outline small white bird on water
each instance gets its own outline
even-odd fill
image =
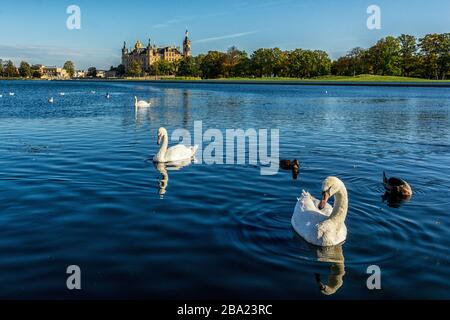
[[[55,103],[54,102],[54,101],[53,97],[52,97],[48,99],[48,102],[51,104]]]
[[[110,94],[108,92],[106,95],[106,99],[110,99]]]
[[[4,95],[0,94],[0,98],[3,98],[3,96]]]
[[[14,96],[16,94],[14,92],[10,92],[9,94],[10,96]]]
[[[64,92],[60,92],[60,96],[65,96],[65,93]]]
[[[148,102],[144,100],[142,100],[138,101],[138,99],[135,95],[134,99],[135,97],[135,106],[136,108],[141,107],[150,107],[151,105],[151,101],[149,100]]]

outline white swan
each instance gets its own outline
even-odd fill
[[[308,242],[314,245],[321,246],[332,246],[340,244],[346,240],[347,232],[345,221],[348,209],[348,197],[346,188],[343,182],[335,177],[327,177],[323,183],[322,188],[322,200],[320,201],[311,196],[310,194],[304,191],[297,203],[291,222],[294,229],[298,234]],[[333,195],[335,199],[334,207],[331,207],[327,202]]]
[[[9,92],[9,96],[14,96],[16,94],[13,92]]]
[[[166,128],[158,128],[158,139],[157,141],[158,145],[161,145],[159,152],[154,156],[153,161],[158,163],[162,163],[173,162],[190,159],[195,156],[198,146],[192,146],[188,147],[181,144],[168,148],[168,134]]]
[[[65,96],[65,93],[64,92],[60,92],[59,95],[61,96]]]
[[[54,102],[54,101],[53,97],[52,97],[48,99],[48,103],[53,104]]]
[[[138,101],[138,99],[135,95],[134,99],[135,97],[135,106],[136,108],[141,107],[148,107],[152,104],[151,103],[149,100],[148,102],[143,100]]]

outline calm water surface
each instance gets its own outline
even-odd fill
[[[0,86],[0,186],[0,298],[282,298],[295,299],[370,298],[450,298],[449,218],[450,204],[450,88],[397,88],[174,84],[55,82],[1,82]],[[193,164],[178,170],[165,171],[148,161],[157,151],[156,134],[158,127],[164,126],[171,132],[178,128],[192,129],[195,120],[202,120],[204,129],[251,128],[279,128],[281,158],[300,159],[302,166],[298,180],[294,182],[290,172],[282,171],[273,176],[261,176],[259,167],[248,165],[215,165]],[[298,197],[304,188],[319,197],[322,179],[334,174],[344,181],[349,191],[350,205],[347,221],[349,233],[346,243],[330,250],[321,250],[308,244],[294,234],[290,221]],[[414,198],[397,209],[382,201],[383,188],[381,182],[383,170],[408,180],[415,190]],[[75,264],[82,268],[82,292],[69,292],[66,288],[66,267]],[[369,291],[366,286],[367,268],[376,264],[382,269],[382,291]],[[316,283],[314,274],[319,274],[323,282],[334,284],[336,291],[333,296],[323,296]],[[134,110],[133,95],[153,100],[153,108]],[[46,102],[51,95],[56,100],[52,106]],[[104,98],[108,91],[112,99]]]

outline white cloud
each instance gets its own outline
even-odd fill
[[[242,37],[260,32],[261,31],[250,31],[248,32],[244,32],[226,35],[214,37],[206,38],[194,41],[194,43],[205,43],[209,42],[218,41],[226,39],[230,39]]]

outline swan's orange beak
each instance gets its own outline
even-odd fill
[[[322,194],[322,198],[318,206],[319,211],[320,210],[323,210],[325,207],[329,199],[329,193],[327,192],[323,192]]]
[[[159,146],[161,142],[161,135],[158,134],[157,143]]]

